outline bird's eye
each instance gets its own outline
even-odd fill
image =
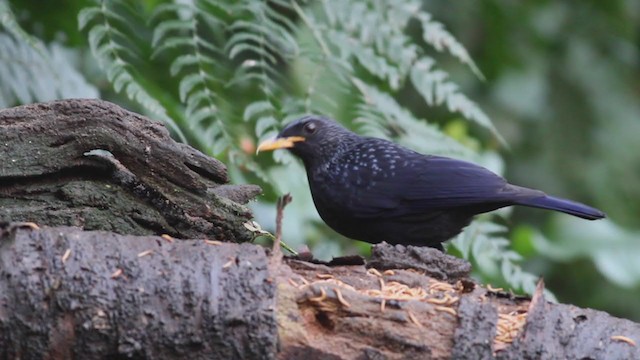
[[[317,127],[315,123],[313,122],[309,122],[304,125],[304,129],[306,133],[311,134],[315,133]]]

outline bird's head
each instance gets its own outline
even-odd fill
[[[331,119],[325,117],[310,115],[301,118],[290,123],[279,133],[275,139],[267,140],[261,143],[258,147],[257,152],[279,149],[287,149],[300,158],[308,165],[318,159],[328,159],[339,149],[345,147],[351,140],[359,138],[358,136]]]

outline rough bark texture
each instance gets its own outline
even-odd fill
[[[0,231],[0,359],[101,359],[105,358],[164,359],[201,358],[230,359],[447,359],[631,359],[640,357],[640,349],[628,341],[640,341],[640,325],[596,311],[545,302],[540,291],[533,301],[458,281],[454,284],[439,281],[413,269],[371,270],[362,265],[332,267],[287,259],[276,268],[268,268],[269,259],[261,247],[248,244],[226,244],[201,240],[170,241],[161,237],[126,236],[102,231],[89,232],[74,228],[44,228],[35,230],[10,226]],[[508,342],[496,342],[496,333],[509,325],[515,330]],[[514,327],[503,322],[516,310],[524,313],[522,323]]]
[[[225,165],[186,145],[174,142],[163,125],[104,101],[83,99],[58,101],[0,110],[0,221],[32,221],[53,226],[79,226],[89,230],[96,229],[136,235],[167,234],[181,238],[197,238],[206,237],[230,241],[247,241],[253,236],[241,224],[251,217],[250,210],[237,203],[245,203],[260,192],[259,187],[252,185],[223,185],[228,181]]]
[[[540,288],[531,302],[526,323],[522,333],[516,338],[511,346],[503,352],[499,353],[498,359],[546,358],[579,359],[640,359],[640,350],[636,344],[640,344],[640,325],[627,320],[613,318],[606,313],[590,309],[584,309],[564,304],[552,304],[545,301]],[[636,346],[628,343],[628,339],[634,340]]]
[[[371,258],[368,263],[367,267],[380,269],[384,270],[389,269],[414,269],[424,271],[426,275],[442,280],[454,280],[468,277],[471,271],[471,267],[470,263],[453,257],[443,257],[441,251],[430,247],[401,246],[393,246],[389,244],[381,244],[373,249]]]
[[[269,257],[261,247],[248,244],[226,244],[201,238],[241,241],[252,237],[242,225],[251,215],[241,204],[257,194],[257,186],[226,186],[225,166],[188,147],[172,142],[163,126],[102,101],[72,100],[0,110],[0,220],[33,221],[54,227],[37,228],[0,221],[0,359],[430,359],[640,359],[640,325],[597,311],[544,301],[541,285],[533,299],[512,296],[499,290],[481,287],[468,278],[470,264],[432,249],[381,244],[375,247],[367,264],[354,256],[325,264]],[[169,237],[130,235],[166,234],[202,240],[174,240]],[[62,225],[81,225],[86,230]]]
[[[86,232],[79,229],[61,227],[36,230],[4,228],[0,241],[0,358],[5,359],[213,359],[274,358],[277,342],[277,327],[274,315],[275,286],[267,270],[267,257],[261,246],[228,244],[212,245],[204,241],[168,241],[160,237],[124,236],[102,231]]]

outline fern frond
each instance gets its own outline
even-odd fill
[[[38,39],[28,34],[19,26],[6,2],[0,0],[0,29],[7,32],[0,32],[0,97],[0,107],[6,107],[21,103],[27,103],[72,97],[87,97],[94,98],[98,96],[98,92],[96,88],[88,84],[85,79],[74,67],[73,54],[55,43],[48,47]]]
[[[423,12],[419,12],[415,17],[421,24],[423,32],[422,32],[424,41],[431,45],[438,51],[447,50],[450,54],[469,67],[480,79],[484,80],[484,76],[473,60],[472,60],[464,46],[457,41],[454,36],[447,31],[444,27],[444,25],[432,19],[430,14]]]
[[[223,81],[217,78],[213,70],[220,61],[221,52],[215,44],[202,38],[201,33],[208,31],[224,31],[226,26],[224,21],[207,12],[198,2],[175,4],[164,4],[157,7],[151,17],[151,23],[155,24],[152,43],[155,48],[152,57],[162,55],[175,56],[171,62],[170,71],[171,76],[180,76],[178,88],[179,99],[181,103],[186,104],[185,113],[191,135],[199,139],[203,144],[207,144],[214,154],[219,154],[225,150],[230,142],[229,134],[219,116],[218,93]],[[172,52],[175,48],[180,48],[180,52]],[[208,129],[213,127],[220,128],[213,131]]]
[[[246,107],[244,111],[243,116],[244,121],[248,121],[252,119],[258,115],[265,112],[270,113],[275,110],[272,103],[268,101],[263,100],[261,101],[257,101],[250,104]]]
[[[448,74],[441,70],[435,68],[435,62],[432,58],[426,57],[422,57],[412,67],[410,76],[412,83],[416,89],[422,96],[426,103],[431,106],[437,105],[446,104],[449,111],[461,113],[466,119],[473,121],[482,126],[488,129],[505,145],[506,142],[499,133],[488,116],[480,108],[480,107],[460,92],[458,86],[452,82],[448,80]]]
[[[11,10],[7,1],[2,0],[0,3],[0,23],[1,27],[12,35],[14,39],[20,42],[23,42],[29,45],[35,50],[40,53],[41,56],[46,57],[48,53],[44,45],[36,38],[30,35],[20,26],[16,20],[15,15]]]
[[[118,5],[126,9],[126,3],[121,0],[115,0],[111,2],[102,1],[100,5],[86,8],[80,11],[78,15],[79,30],[88,30],[88,38],[91,51],[97,59],[99,64],[105,71],[108,79],[114,86],[116,92],[124,91],[128,98],[135,101],[162,120],[184,141],[185,137],[177,123],[167,115],[167,110],[158,100],[149,93],[138,79],[133,67],[130,62],[132,58],[140,58],[128,40],[131,30],[122,31],[117,27],[128,22],[110,7]]]
[[[236,9],[243,15],[230,24],[229,29],[232,33],[225,45],[225,49],[230,59],[238,60],[242,59],[240,66],[236,67],[233,78],[228,86],[253,85],[262,93],[260,97],[248,103],[242,116],[244,121],[253,125],[256,137],[260,140],[273,136],[277,133],[283,114],[279,111],[282,107],[277,95],[282,95],[282,90],[286,81],[279,66],[295,58],[299,53],[299,46],[293,34],[297,26],[290,20],[279,12],[274,10],[269,2],[255,1],[242,1]],[[282,1],[276,4],[285,9],[291,9],[292,3]]]
[[[386,134],[391,134],[405,145],[425,153],[462,156],[468,158],[472,156],[472,152],[453,139],[447,136],[436,127],[423,120],[417,119],[411,112],[399,105],[395,99],[387,94],[369,85],[358,79],[354,79],[354,83],[367,101],[360,107],[361,115],[365,109],[365,115],[375,115],[371,118],[378,120],[377,124],[382,128],[375,135]]]
[[[385,80],[392,90],[398,90],[408,78],[430,106],[446,104],[448,111],[461,113],[466,118],[490,130],[502,143],[506,144],[487,115],[473,102],[460,92],[458,86],[448,80],[448,73],[435,69],[435,61],[431,58],[420,54],[420,50],[405,32],[411,18],[417,18],[423,26],[423,38],[438,51],[447,51],[473,69],[477,68],[462,45],[426,12],[420,10],[420,1],[409,1],[400,3],[369,1],[360,2],[350,1],[343,1],[338,4],[324,0],[323,13],[330,26],[325,38],[333,48],[337,50],[336,55],[348,61],[353,58],[372,75]]]
[[[530,294],[534,292],[538,278],[522,269],[519,264],[522,260],[521,256],[509,248],[509,241],[501,235],[508,229],[490,220],[491,216],[484,216],[467,227],[464,232],[451,242],[451,246],[455,247],[465,259],[471,260],[476,270],[493,278],[500,278],[513,289]],[[549,291],[544,294],[551,299],[556,299]]]

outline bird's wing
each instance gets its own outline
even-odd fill
[[[350,212],[356,217],[403,216],[419,215],[428,212],[456,208],[500,204],[507,205],[521,199],[543,196],[542,192],[510,185],[503,178],[480,166],[467,162],[443,157],[423,155],[403,148],[397,148],[396,160],[392,166],[385,162],[384,171],[377,171],[369,167],[360,170],[360,184],[353,196]]]

